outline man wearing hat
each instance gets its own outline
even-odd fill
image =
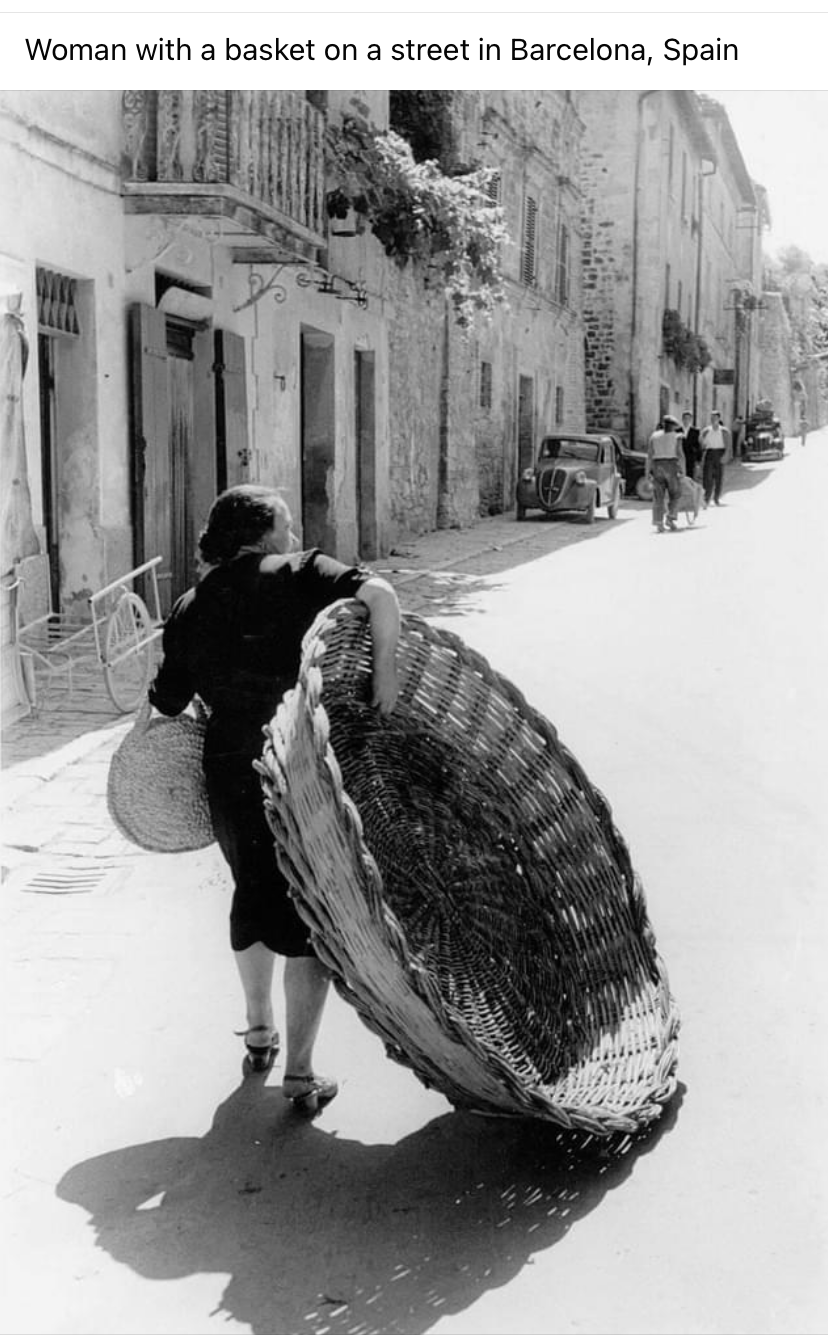
[[[702,478],[704,489],[704,503],[706,507],[712,498],[716,505],[720,506],[723,480],[723,465],[726,453],[731,448],[731,432],[722,424],[720,412],[714,409],[711,413],[711,423],[703,429],[701,436],[702,460]]]
[[[664,531],[664,510],[665,492],[669,498],[666,520],[667,527],[672,530],[677,529],[677,515],[682,479],[686,472],[682,443],[681,426],[673,416],[665,415],[662,420],[661,427],[652,433],[648,444],[645,477],[653,481],[653,522],[659,533]]]

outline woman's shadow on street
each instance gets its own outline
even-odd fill
[[[58,1196],[89,1211],[100,1247],[146,1279],[172,1280],[204,1272],[231,1275],[217,1310],[261,1334],[426,1332],[443,1315],[460,1313],[488,1291],[514,1279],[532,1255],[549,1249],[630,1175],[637,1158],[649,1152],[676,1121],[680,1095],[655,1127],[609,1146],[544,1124],[448,1113],[392,1145],[367,1145],[338,1137],[296,1117],[277,1091],[248,1079],[218,1108],[210,1131],[202,1138],[172,1138],[107,1153],[74,1166],[59,1183]]]

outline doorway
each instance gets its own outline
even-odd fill
[[[375,391],[375,353],[356,350],[354,367],[355,389],[356,488],[357,492],[358,536],[359,555],[364,561],[378,557],[376,488]]]
[[[142,304],[132,309],[133,445],[133,504],[136,565],[161,554],[158,578],[162,612],[167,614],[176,598],[195,582],[197,539],[217,490],[218,470],[215,419],[214,333]]]
[[[317,548],[332,555],[336,553],[336,530],[334,506],[335,452],[335,372],[333,335],[304,327],[301,334],[301,415],[302,543],[304,548]]]
[[[518,457],[518,477],[527,469],[533,466],[535,454],[534,393],[534,377],[519,375],[517,431]]]
[[[38,359],[42,497],[42,509],[46,548],[48,554],[52,608],[58,610],[60,606],[59,465],[57,445],[56,381],[56,337],[38,333]]]

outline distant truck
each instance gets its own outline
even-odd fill
[[[784,439],[779,419],[775,416],[771,401],[766,399],[757,401],[752,414],[748,417],[745,427],[744,455],[747,460],[754,460],[771,458],[780,459],[784,454]]]

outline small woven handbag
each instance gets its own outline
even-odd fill
[[[202,761],[207,712],[197,698],[195,715],[151,718],[151,705],[146,703],[139,713],[133,728],[124,738],[111,759],[107,787],[107,802],[110,815],[119,831],[134,844],[146,850],[171,853],[198,850],[215,841],[209,810]]]
[[[386,1044],[387,1052],[459,1106],[497,1115],[529,1116],[602,1136],[633,1132],[657,1119],[676,1089],[678,1015],[646,913],[642,887],[606,802],[549,724],[512,685],[457,636],[404,614],[397,659],[400,692],[396,709],[384,719],[371,709],[371,641],[369,624],[358,601],[345,601],[321,613],[306,637],[297,687],[282,698],[260,766],[280,863],[319,956],[331,969],[338,989]]]

